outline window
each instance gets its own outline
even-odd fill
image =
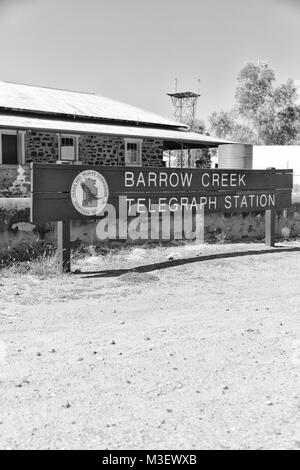
[[[61,160],[70,161],[75,161],[77,157],[77,138],[76,136],[68,135],[61,135],[60,144],[60,158]]]
[[[125,165],[128,166],[142,166],[142,140],[136,139],[125,139]]]
[[[24,162],[24,139],[25,131],[9,130],[2,129],[0,132],[0,164],[12,165],[23,164]]]

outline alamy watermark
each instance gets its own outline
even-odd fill
[[[214,203],[214,201],[210,202],[209,197],[204,197],[200,204],[196,204],[192,206],[188,203],[179,205],[175,198],[167,204],[160,199],[158,204],[146,205],[143,199],[136,201],[125,196],[120,196],[118,207],[108,203],[102,213],[103,218],[97,223],[96,233],[99,240],[115,239],[148,240],[168,240],[172,239],[179,240],[183,239],[190,240],[202,240],[204,236],[204,208],[206,204]]]

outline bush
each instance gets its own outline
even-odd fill
[[[56,251],[56,250],[51,243],[43,241],[38,241],[35,243],[30,245],[27,243],[23,243],[11,249],[11,250],[0,253],[0,267],[6,267],[12,265],[13,263],[28,262],[53,257]]]

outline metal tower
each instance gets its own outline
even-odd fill
[[[194,125],[196,114],[197,105],[198,99],[201,95],[197,93],[191,92],[177,92],[177,78],[175,81],[175,93],[168,93],[168,96],[170,96],[174,107],[174,112],[175,120],[183,123],[188,125],[192,129]]]

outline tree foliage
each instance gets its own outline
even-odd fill
[[[209,118],[210,129],[212,134],[218,137],[223,139],[227,139],[236,142],[242,142],[256,144],[256,136],[253,130],[248,126],[238,121],[237,117],[237,113],[235,111],[225,112],[227,111],[222,111],[219,113],[214,112]]]
[[[233,141],[257,144],[291,144],[299,142],[300,136],[300,108],[297,104],[297,90],[292,80],[288,80],[287,83],[276,86],[275,73],[266,64],[260,65],[249,63],[242,68],[237,79],[237,86],[235,94],[235,107],[230,111],[215,112],[209,117],[210,131],[219,138],[226,138]]]

